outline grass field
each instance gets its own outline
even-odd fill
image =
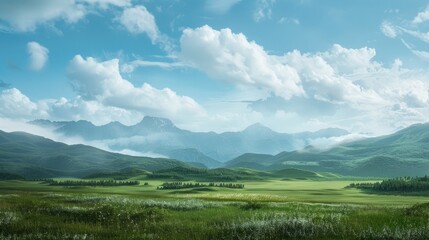
[[[299,180],[290,181],[278,180],[254,181],[243,181],[245,189],[205,188],[170,190],[159,190],[155,188],[164,182],[148,180],[136,186],[98,187],[71,187],[49,186],[40,182],[26,181],[0,181],[0,239],[429,239],[429,209],[427,197],[366,194],[360,190],[344,187],[354,181],[337,180],[323,181]]]

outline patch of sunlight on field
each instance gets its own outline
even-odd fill
[[[283,202],[288,200],[287,196],[282,196],[271,194],[246,193],[224,193],[220,192],[218,193],[210,193],[194,194],[190,194],[182,195],[179,197],[191,198],[195,198],[215,200],[240,201],[251,201],[274,202]]]

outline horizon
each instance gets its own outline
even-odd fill
[[[34,6],[27,1],[12,3],[0,0],[0,60],[0,125],[3,130],[21,127],[26,122],[38,119],[57,121],[72,121],[85,120],[99,126],[116,121],[128,126],[136,124],[146,115],[170,119],[179,128],[197,132],[235,132],[257,123],[282,133],[312,132],[328,128],[342,128],[354,134],[385,135],[414,124],[427,122],[429,114],[428,42],[427,38],[429,5],[420,2],[382,1],[368,10],[369,1],[346,3],[335,1],[323,3],[309,0],[292,2],[268,0],[244,1],[160,1],[118,0],[114,1],[82,0],[59,2],[46,0]]]

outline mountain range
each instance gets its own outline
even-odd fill
[[[328,150],[324,150],[308,147],[303,150],[297,151],[283,152],[276,155],[246,153],[224,164],[228,168],[243,167],[259,170],[268,170],[292,167],[314,171],[333,172],[345,175],[362,176],[380,176],[384,177],[425,175],[429,173],[429,123],[416,124],[389,135],[372,138],[341,144],[334,147]]]
[[[366,139],[340,144],[328,150],[321,150],[310,146],[298,151],[285,151],[275,155],[267,154],[247,153],[223,163],[223,169],[237,169],[241,172],[246,172],[248,168],[265,175],[265,171],[269,171],[271,175],[283,169],[300,169],[319,172],[330,172],[336,174],[351,176],[378,177],[417,176],[428,175],[429,169],[429,123],[416,124],[389,135]],[[8,177],[15,174],[28,178],[32,178],[64,176],[81,177],[101,173],[124,172],[135,169],[139,171],[174,171],[170,169],[189,169],[193,167],[204,167],[201,163],[188,163],[171,159],[161,158],[135,157],[104,151],[93,147],[82,145],[68,145],[50,140],[46,138],[22,132],[15,132],[9,133],[0,131],[0,168]],[[174,150],[173,154],[187,158],[188,152],[193,152],[194,158],[186,160],[190,162],[203,159],[209,165],[211,160],[199,155],[198,151],[191,149],[184,151]]]
[[[131,126],[127,126],[118,122],[114,122],[101,126],[97,126],[87,121],[71,121],[55,122],[47,120],[37,120],[30,123],[43,127],[52,129],[56,132],[66,136],[82,138],[86,141],[102,142],[114,151],[131,150],[142,153],[149,152],[188,162],[199,162],[211,168],[220,166],[224,162],[246,153],[276,154],[283,151],[292,151],[305,147],[314,139],[344,136],[350,133],[345,130],[336,128],[323,129],[316,132],[305,132],[292,134],[276,132],[260,124],[251,125],[242,131],[218,133],[212,132],[194,132],[178,128],[168,119],[145,116],[141,122]]]

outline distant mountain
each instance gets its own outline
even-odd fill
[[[301,148],[310,143],[312,139],[343,136],[350,133],[342,129],[331,128],[315,132],[307,132],[294,134],[280,133],[274,131],[267,127],[260,124],[254,124],[239,132],[227,132],[218,134],[213,132],[193,132],[181,129],[175,126],[170,120],[163,118],[150,117],[146,116],[142,121],[132,126],[126,126],[120,123],[116,122],[101,126],[96,126],[91,123],[86,121],[68,122],[53,122],[45,120],[37,120],[30,123],[53,129],[57,132],[67,136],[77,136],[89,141],[100,140],[107,140],[111,149],[119,151],[126,149],[142,152],[152,152],[162,154],[167,154],[170,158],[178,159],[188,162],[192,161],[213,166],[218,164],[208,159],[224,162],[248,152],[267,154],[276,154],[283,151],[291,151]],[[195,149],[191,151],[188,149]]]
[[[195,149],[191,148],[186,148],[188,149],[178,149],[170,150],[163,152],[159,152],[162,154],[171,158],[173,158],[177,160],[189,163],[199,163],[203,164],[203,166],[210,168],[215,168],[219,167],[223,165],[222,163],[207,156]]]
[[[257,170],[278,169],[289,167],[293,167],[315,171],[324,171],[357,176],[383,176],[387,177],[402,176],[412,176],[429,174],[429,123],[413,125],[390,135],[356,141],[340,145],[328,150],[319,150],[314,148],[310,148],[300,151],[283,152],[276,155],[244,154],[224,164],[228,167],[249,167]]]
[[[68,145],[37,136],[21,132],[17,132],[7,133],[0,130],[0,167],[2,173],[15,174],[28,178],[40,178],[62,176],[69,176],[80,177],[85,176],[99,172],[112,172],[127,168],[136,168],[151,171],[166,169],[188,165],[182,162],[175,160],[158,158],[134,157],[104,151],[93,147],[82,145]]]
[[[271,159],[275,159],[273,155],[265,154],[263,154],[245,153],[245,154],[239,156],[227,162],[226,162],[224,166],[228,168],[233,168],[242,167],[260,170],[266,170],[270,169],[270,166],[272,163]]]
[[[81,120],[79,121],[61,121],[37,120],[30,122],[31,123],[38,126],[52,128],[56,131],[67,136],[79,136],[86,140],[99,140],[120,138],[136,136],[143,136],[156,133],[171,132],[181,132],[182,130],[178,129],[170,120],[163,118],[145,117],[142,121],[132,126],[126,126],[118,122],[112,122],[101,126],[97,126],[88,121]]]

